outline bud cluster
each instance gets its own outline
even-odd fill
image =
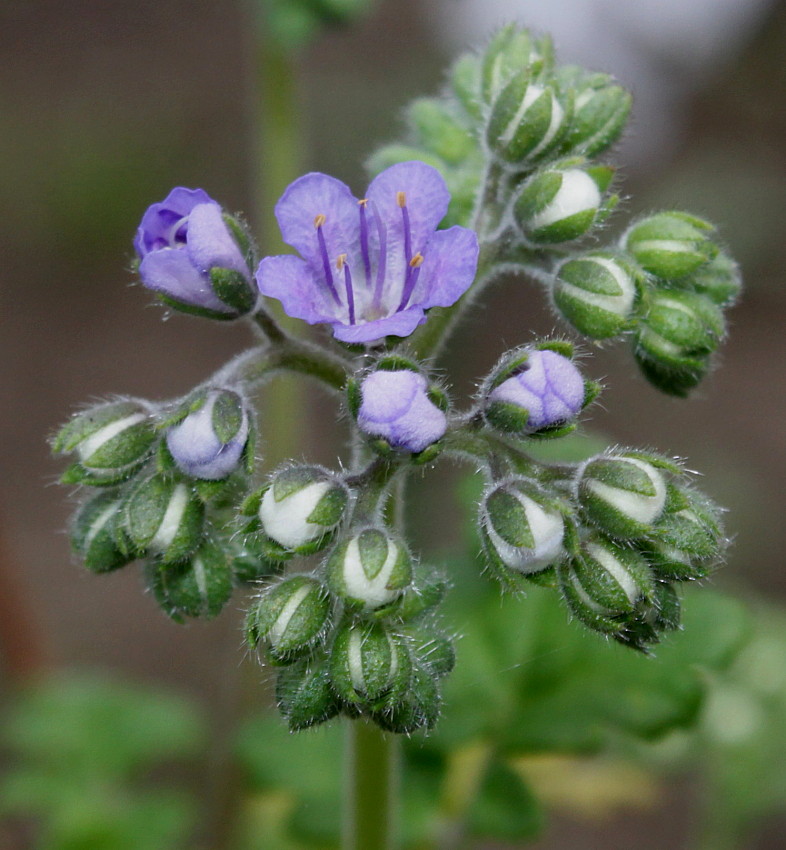
[[[71,543],[89,570],[100,573],[114,570],[135,560],[144,559],[147,584],[161,607],[173,618],[215,616],[228,600],[235,582],[270,571],[270,564],[257,557],[253,570],[246,557],[240,578],[235,572],[235,551],[226,536],[226,516],[243,492],[253,456],[253,415],[241,394],[227,388],[207,388],[174,405],[156,406],[142,400],[126,399],[99,404],[75,415],[53,439],[53,451],[74,456],[74,461],[61,478],[65,482],[99,490],[81,503],[72,522]]]

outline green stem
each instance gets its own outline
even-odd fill
[[[364,471],[357,475],[347,479],[347,483],[358,490],[358,497],[355,505],[353,520],[356,524],[371,523],[376,521],[386,493],[391,482],[401,467],[401,462],[395,458],[388,459],[377,458],[368,465]]]
[[[398,736],[385,733],[372,723],[359,719],[347,721],[345,736],[345,804],[342,843],[342,850],[394,850],[397,844],[397,821],[400,760],[400,742]]]

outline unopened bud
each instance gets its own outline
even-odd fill
[[[449,164],[461,164],[475,149],[475,142],[467,127],[457,119],[447,102],[440,98],[420,98],[412,102],[408,110],[408,120],[416,131],[419,139],[429,152],[435,154]]]
[[[247,643],[253,648],[264,645],[273,660],[286,664],[316,644],[324,634],[329,625],[330,609],[330,598],[323,584],[313,577],[302,575],[295,575],[265,589],[249,610],[246,621],[245,631]]]
[[[191,486],[168,476],[156,474],[142,481],[133,492],[128,500],[126,521],[128,533],[137,549],[157,556],[164,564],[181,560],[191,554],[202,541],[204,508]]]
[[[412,575],[411,557],[404,544],[381,529],[368,528],[339,543],[327,562],[326,569],[328,583],[332,592],[344,600],[347,606],[369,611],[388,605],[398,598],[411,581]]]
[[[630,112],[632,99],[630,93],[612,82],[612,78],[604,74],[595,74],[588,77],[578,89],[575,97],[573,114],[565,140],[565,147],[579,152],[588,157],[593,157],[609,148],[619,137],[627,122]]]
[[[535,74],[543,69],[544,61],[551,54],[551,44],[546,40],[536,43],[528,31],[512,24],[502,28],[496,32],[483,53],[481,76],[481,86],[484,101],[489,105],[499,97],[511,78],[520,73],[528,71]]]
[[[82,506],[74,518],[71,533],[71,539],[74,550],[80,555],[87,569],[97,573],[106,572],[119,568],[134,559],[135,555],[123,529],[123,500],[112,492],[102,492]]]
[[[111,485],[127,479],[137,472],[150,456],[156,435],[149,407],[144,403],[133,399],[106,403],[77,414],[61,429],[52,442],[53,451],[57,453],[75,453],[79,460],[67,470],[63,477],[64,483],[83,483],[95,486]]]
[[[715,228],[706,221],[682,212],[671,211],[654,214],[635,223],[623,236],[622,245],[630,252],[641,267],[652,274],[666,280],[675,280],[696,271],[716,254],[717,248],[709,237]]]
[[[410,734],[420,729],[429,729],[434,726],[439,716],[442,700],[434,675],[419,664],[413,664],[411,679],[408,690],[382,710],[373,714],[373,719],[382,729],[398,734]]]
[[[293,732],[322,723],[338,714],[340,707],[331,689],[328,667],[324,659],[304,658],[279,670],[276,683],[276,698],[279,710]]]
[[[587,462],[581,471],[578,482],[578,499],[589,520],[600,529],[613,537],[622,539],[642,537],[650,533],[654,524],[662,514],[666,500],[666,482],[662,472],[651,463],[639,457],[626,454],[599,455]]]
[[[483,499],[480,512],[481,530],[487,556],[493,564],[524,574],[536,573],[558,563],[563,557],[564,518],[554,500],[545,496],[532,484],[521,479],[512,479],[492,489]]]
[[[628,327],[637,293],[637,275],[632,264],[622,255],[604,251],[595,251],[576,258],[567,260],[557,270],[552,292],[555,305],[565,318],[580,332],[594,339],[604,339],[617,335]]]
[[[728,306],[734,303],[740,292],[742,285],[741,273],[738,265],[729,255],[720,251],[712,260],[702,266],[695,272],[679,281],[679,286],[690,289],[697,293],[706,297],[719,306]]]

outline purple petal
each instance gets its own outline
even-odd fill
[[[333,266],[339,254],[346,253],[353,258],[358,256],[360,221],[358,203],[351,191],[342,181],[324,174],[314,172],[295,180],[285,191],[275,208],[275,213],[284,241],[296,249],[307,262],[320,274],[323,267],[323,258],[318,239],[315,221],[317,216],[325,216],[322,232],[324,237],[329,261]]]
[[[392,445],[400,447],[412,452],[419,452],[438,440],[445,434],[447,427],[447,419],[445,413],[433,404],[424,392],[417,394],[408,413],[397,422],[391,430],[390,441]]]
[[[435,306],[449,306],[456,302],[472,284],[476,275],[479,248],[476,234],[471,230],[458,226],[435,232],[424,251],[425,258],[421,268],[419,278],[410,302],[426,309]]]
[[[219,300],[211,289],[209,279],[204,276],[191,263],[185,250],[177,248],[165,248],[153,252],[144,257],[139,268],[139,273],[143,283],[146,287],[181,303],[224,313],[234,312],[229,307]]]
[[[403,337],[409,336],[417,327],[425,321],[426,317],[422,309],[418,306],[413,306],[397,313],[375,320],[354,325],[344,324],[345,319],[339,324],[334,323],[333,328],[334,336],[343,342],[350,343],[366,343],[375,341],[389,335]]]
[[[221,208],[214,203],[196,205],[189,214],[187,237],[187,251],[193,264],[198,268],[206,272],[215,267],[232,269],[248,277],[249,270],[240,250],[223,219]]]
[[[197,204],[215,203],[203,189],[189,189],[182,187],[175,187],[162,202],[151,205],[144,214],[137,232],[134,244],[135,249],[140,258],[144,257],[155,245],[160,239],[169,244],[169,232],[173,224],[190,213]]]
[[[404,415],[410,409],[417,391],[423,392],[427,385],[423,375],[407,370],[392,371],[379,370],[366,377],[361,386],[362,402],[358,415],[358,421],[361,427],[383,423],[388,424]]]
[[[317,278],[310,265],[304,260],[293,255],[280,255],[265,258],[261,261],[256,273],[256,280],[260,292],[264,295],[278,299],[289,316],[303,320],[311,324],[327,322],[348,321],[348,317],[336,314],[341,312],[341,308],[336,305],[321,279]]]

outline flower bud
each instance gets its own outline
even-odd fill
[[[332,685],[341,699],[350,704],[374,704],[386,697],[392,701],[406,692],[410,682],[412,667],[407,647],[401,638],[388,630],[381,623],[357,622],[345,620],[337,630],[330,654],[330,672]]]
[[[624,625],[624,620],[634,614],[641,600],[651,600],[655,591],[655,585],[649,565],[641,554],[630,548],[621,546],[600,535],[593,535],[582,546],[580,554],[560,574],[562,590],[569,607],[578,618],[595,630],[611,633],[618,632]]]
[[[633,256],[641,267],[652,274],[666,280],[678,279],[697,270],[716,254],[717,248],[708,236],[715,228],[706,221],[682,212],[671,211],[654,214],[639,221],[630,228],[623,237],[622,244]]]
[[[534,243],[551,244],[574,240],[587,233],[594,224],[602,203],[602,191],[609,182],[607,172],[600,172],[597,179],[581,168],[547,169],[531,178],[525,184],[514,204],[514,216],[526,239]]]
[[[510,80],[517,75],[527,71],[534,73],[541,71],[552,50],[550,42],[546,38],[536,44],[528,31],[512,24],[502,28],[496,32],[484,51],[481,70],[481,89],[484,101],[488,104],[494,103]]]
[[[413,664],[409,688],[405,693],[389,703],[384,709],[373,714],[374,722],[383,729],[396,734],[410,734],[420,729],[431,729],[439,717],[442,701],[438,686],[432,673],[418,664]]]
[[[226,553],[218,546],[206,540],[187,560],[174,563],[153,562],[148,571],[151,589],[158,603],[172,619],[182,623],[184,616],[209,619],[216,616],[222,609],[231,596],[233,588],[232,573]]]
[[[192,553],[202,541],[204,509],[203,505],[189,485],[166,476],[156,474],[142,481],[134,490],[128,500],[126,511],[126,523],[129,536],[139,551],[156,555],[164,564],[182,560]]]
[[[534,81],[528,72],[520,72],[506,85],[492,107],[487,130],[487,140],[489,147],[507,162],[513,164],[535,159],[554,147],[565,125],[565,111],[553,88]]]
[[[164,201],[152,205],[144,214],[133,245],[139,258],[139,273],[144,286],[156,292],[163,302],[181,311],[218,319],[232,319],[249,312],[255,306],[257,295],[250,268],[253,262],[250,240],[238,222],[222,212],[222,208],[201,189],[192,190],[179,187],[173,189]]]
[[[453,640],[449,637],[422,624],[418,629],[409,628],[407,632],[413,644],[413,652],[417,662],[437,678],[441,678],[451,673],[455,665],[456,655]]]
[[[450,72],[450,86],[453,93],[467,114],[474,121],[479,123],[482,119],[482,113],[480,101],[481,90],[482,64],[479,57],[471,53],[463,53],[455,62]]]
[[[413,621],[420,618],[437,607],[443,599],[446,593],[448,585],[446,578],[442,575],[434,571],[433,567],[421,565],[415,568],[415,576],[413,582],[404,591],[397,601],[395,608],[396,617],[403,621]]]
[[[476,143],[467,127],[458,120],[451,106],[444,98],[420,98],[412,102],[408,110],[408,120],[426,150],[441,158],[445,162],[452,165],[459,165],[476,150]]]
[[[57,453],[76,453],[79,460],[68,469],[62,479],[66,483],[82,483],[96,486],[113,485],[134,475],[150,456],[156,435],[149,408],[145,403],[133,399],[102,404],[75,415],[59,432],[52,441],[53,451]]]
[[[269,486],[248,501],[247,507],[258,515],[249,528],[251,532],[261,529],[262,535],[257,538],[265,555],[274,560],[285,560],[295,554],[312,554],[327,546],[345,514],[349,496],[348,489],[339,477],[325,469],[315,466],[289,466],[275,474]]]
[[[332,592],[344,600],[348,607],[368,611],[374,610],[390,604],[399,597],[404,589],[412,582],[412,565],[411,558],[404,544],[381,529],[367,528],[340,543],[329,557],[326,566],[327,581]]]
[[[485,399],[485,415],[489,423],[499,430],[521,436],[554,430],[561,434],[565,429],[560,426],[570,425],[584,405],[587,393],[583,377],[570,359],[553,350],[532,348],[516,353],[515,366],[511,375],[498,383],[499,378],[491,382],[493,387]],[[509,372],[503,361],[502,376]]]
[[[380,369],[366,376],[360,386],[360,404],[357,413],[357,423],[360,430],[367,435],[380,438],[391,448],[414,453],[420,453],[444,436],[447,428],[447,419],[445,413],[434,401],[426,378],[417,372],[404,369],[391,371]]]
[[[246,641],[251,648],[257,648],[260,643],[266,647],[269,657],[281,663],[287,663],[307,651],[321,639],[329,625],[330,609],[330,598],[323,584],[313,577],[305,575],[295,575],[265,589],[248,611],[245,628]]]
[[[675,395],[684,395],[699,383],[709,367],[709,356],[717,347],[725,332],[725,324],[722,311],[705,296],[680,290],[657,290],[652,294],[647,313],[641,320],[637,330],[635,354],[637,361],[649,380],[662,390]]]
[[[123,515],[122,511],[123,501],[115,492],[102,492],[81,507],[74,518],[71,531],[71,540],[74,551],[80,555],[87,569],[97,573],[108,572],[123,566],[134,559],[135,555],[123,529],[122,523]]]
[[[276,683],[276,698],[279,710],[288,723],[290,731],[295,732],[325,722],[338,714],[340,707],[330,687],[329,671],[324,659],[303,658],[279,670]]]
[[[629,323],[637,293],[637,275],[631,263],[621,255],[605,251],[594,251],[577,258],[567,260],[558,267],[552,290],[554,303],[562,315],[581,333],[594,339],[605,339],[616,335],[625,330]]]
[[[643,606],[636,616],[628,619],[625,623],[624,629],[612,635],[615,640],[631,648],[647,653],[649,645],[658,643],[663,632],[675,630],[680,627],[681,609],[678,595],[670,584],[658,580],[654,588],[654,596],[651,602]]]
[[[585,464],[578,477],[578,499],[587,517],[600,529],[613,537],[624,539],[641,537],[650,533],[653,525],[662,514],[666,500],[666,484],[663,474],[656,466],[640,457],[627,454],[599,455]]]
[[[481,504],[480,517],[482,536],[486,553],[490,562],[504,572],[505,568],[527,575],[541,571],[557,563],[563,556],[564,520],[555,500],[544,496],[535,485],[520,479],[512,479],[497,486],[486,494]]]
[[[739,266],[729,255],[720,251],[714,258],[686,277],[679,280],[679,286],[690,289],[720,306],[729,306],[736,301],[742,286],[742,281]]]
[[[249,434],[249,415],[241,397],[236,393],[229,390],[209,390],[183,419],[169,428],[166,433],[166,445],[178,469],[186,475],[197,479],[218,480],[225,478],[238,468],[246,448]]]
[[[613,84],[612,78],[604,74],[593,74],[587,78],[579,88],[575,97],[573,114],[565,142],[566,148],[578,151],[588,157],[593,157],[606,150],[618,139],[628,120],[632,99],[630,93],[619,86]]]

